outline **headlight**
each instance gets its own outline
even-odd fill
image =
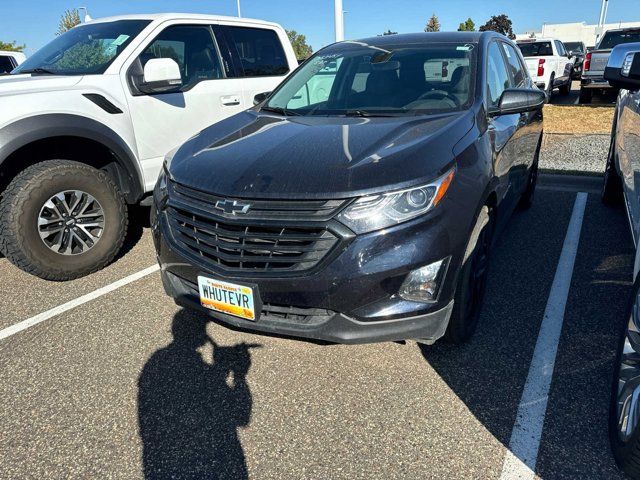
[[[414,218],[427,212],[436,206],[442,199],[446,193],[454,176],[454,169],[452,169],[441,177],[427,185],[405,190],[370,196],[362,197],[338,215],[338,219],[356,233],[360,234],[392,226]]]

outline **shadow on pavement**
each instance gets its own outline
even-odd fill
[[[217,345],[206,333],[207,318],[182,310],[174,316],[172,327],[173,339],[172,343],[154,353],[145,365],[138,383],[138,417],[143,449],[143,466],[145,479],[180,479],[185,478],[236,479],[240,480],[248,477],[244,453],[238,437],[238,428],[248,426],[251,418],[252,396],[246,381],[246,376],[251,365],[250,349],[260,345],[239,344],[231,347]],[[213,362],[208,364],[199,350],[209,344],[213,349]]]

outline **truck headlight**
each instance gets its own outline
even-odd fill
[[[427,212],[435,207],[445,195],[454,177],[454,169],[450,169],[445,175],[426,185],[400,191],[363,197],[359,199],[339,214],[337,218],[356,233],[360,234],[392,226],[414,218]]]
[[[398,293],[403,299],[417,302],[430,303],[437,301],[442,281],[448,268],[450,257],[433,263],[417,269],[410,272],[403,283]]]

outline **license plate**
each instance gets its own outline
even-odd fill
[[[199,291],[201,304],[206,308],[252,321],[256,320],[253,288],[243,285],[239,285],[202,276],[198,276]]]

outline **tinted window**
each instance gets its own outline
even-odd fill
[[[235,46],[238,55],[240,59],[244,75],[247,77],[284,75],[289,71],[287,60],[281,43],[275,31],[266,29],[258,29],[242,27],[227,27],[231,40]]]
[[[497,106],[501,95],[505,89],[510,87],[509,76],[500,47],[496,42],[492,42],[489,48],[487,76],[488,86],[488,96],[490,106]]]
[[[343,115],[347,114],[364,115],[388,114],[399,115],[411,115],[462,110],[466,108],[473,102],[473,79],[475,74],[476,48],[475,44],[455,44],[451,43],[396,45],[379,46],[353,42],[329,47],[314,55],[278,88],[267,104],[267,108],[283,108],[300,115]]]
[[[69,75],[102,74],[113,61],[142,30],[150,22],[141,20],[120,20],[122,21],[92,23],[75,27],[57,38],[39,50],[18,67],[13,74],[24,73],[37,69],[42,69],[56,74]]]
[[[5,74],[11,72],[14,68],[11,57],[7,56],[0,56],[0,74]]]
[[[552,47],[551,42],[534,42],[530,43],[517,43],[524,57],[549,56],[553,56],[553,51]]]
[[[203,80],[223,78],[219,57],[209,28],[205,26],[172,26],[163,31],[139,57],[143,67],[148,60],[158,58],[170,58],[178,62],[184,87],[189,87]]]
[[[526,76],[525,69],[524,69],[520,60],[519,55],[514,48],[510,45],[503,43],[502,44],[505,54],[507,58],[508,64],[513,81],[513,85],[518,88],[525,86]]]
[[[585,49],[584,46],[585,45],[580,42],[568,42],[564,44],[566,49],[569,51],[584,53],[585,53]]]
[[[606,32],[598,46],[599,49],[611,49],[620,44],[630,43],[635,42],[640,42],[640,30],[636,30],[634,31],[615,31],[617,32],[610,31]]]

